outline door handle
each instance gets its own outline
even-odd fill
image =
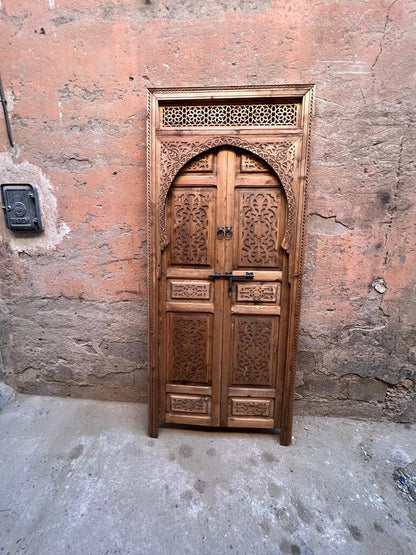
[[[229,226],[225,227],[225,238],[227,239],[232,238],[233,234],[233,228],[232,226]]]
[[[224,238],[225,234],[224,231],[224,227],[217,227],[216,235],[218,239],[220,239]]]

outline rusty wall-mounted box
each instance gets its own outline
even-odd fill
[[[35,186],[28,184],[1,184],[1,191],[2,205],[5,215],[5,221],[8,228],[14,231],[20,231],[33,233],[37,233],[43,230],[40,211],[38,194]]]

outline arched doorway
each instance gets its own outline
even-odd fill
[[[273,428],[280,427],[285,375],[288,309],[287,255],[281,246],[285,231],[287,203],[285,193],[279,178],[265,162],[244,150],[230,147],[221,147],[201,154],[185,165],[172,183],[167,200],[166,230],[169,242],[161,257],[159,288],[159,419],[164,422],[212,426]]]
[[[306,223],[306,206],[309,178],[311,129],[315,86],[298,84],[246,87],[156,88],[148,90],[148,118],[147,181],[149,380],[148,430],[151,437],[158,437],[160,422],[173,422],[234,427],[241,426],[279,428],[281,445],[291,444]]]

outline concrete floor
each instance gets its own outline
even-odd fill
[[[34,396],[16,395],[0,413],[0,554],[58,555],[62,553],[87,554],[280,554],[416,554],[416,510],[398,491],[392,478],[393,469],[416,459],[416,426],[311,417],[295,418],[293,446],[281,447],[276,436],[266,434],[205,432],[163,428],[157,441],[146,436],[146,409],[144,405]]]

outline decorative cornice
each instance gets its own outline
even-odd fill
[[[260,91],[273,91],[290,90],[293,95],[293,91],[301,91],[313,89],[314,84],[279,84],[277,85],[247,85],[243,87],[239,86],[227,86],[187,87],[149,87],[148,91],[153,94],[158,94],[174,92],[188,93],[193,91],[198,92],[229,91],[236,91],[236,97],[241,98],[241,90]]]
[[[194,140],[190,142],[172,140],[160,142],[160,164],[161,172],[158,213],[159,219],[160,245],[163,250],[169,242],[166,226],[166,201],[169,189],[175,177],[183,166],[196,156],[207,150],[223,146],[234,146],[245,150],[262,158],[275,172],[279,178],[285,191],[287,203],[287,214],[284,238],[281,247],[289,251],[293,234],[295,219],[295,197],[292,185],[296,143],[288,142],[255,142],[231,136],[219,136],[204,140]]]

